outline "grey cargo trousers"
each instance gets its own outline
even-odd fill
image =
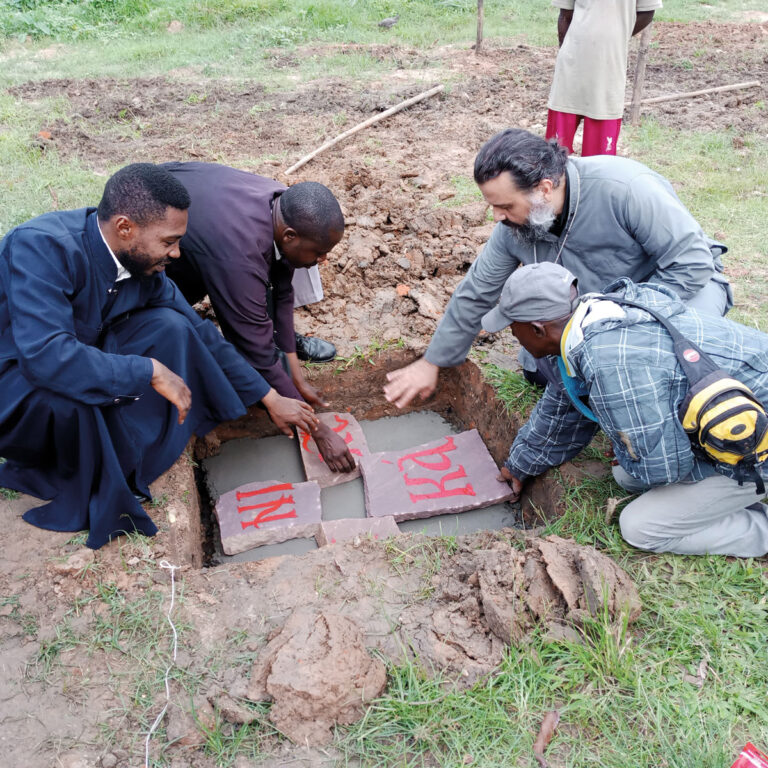
[[[697,482],[681,482],[648,490],[618,465],[612,470],[616,482],[628,491],[642,493],[639,497],[628,504],[619,516],[622,537],[631,545],[645,550],[683,554],[719,554],[746,557],[762,556],[768,553],[768,507],[757,494],[755,483],[746,483],[741,487],[736,480],[718,474]]]

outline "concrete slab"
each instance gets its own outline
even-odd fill
[[[299,483],[305,479],[298,441],[281,436],[258,439],[239,439],[225,442],[217,456],[206,459],[203,464],[210,495],[214,504],[220,495],[247,483],[275,481]],[[417,444],[456,434],[457,430],[439,414],[430,411],[417,412],[360,423],[370,451],[406,450]],[[429,535],[452,535],[515,525],[514,510],[506,503],[482,509],[398,523],[401,531],[423,532]],[[363,480],[358,478],[349,482],[321,489],[322,520],[327,521],[366,517]],[[317,547],[314,538],[288,540],[278,544],[266,545],[231,556],[222,553],[221,546],[217,541],[217,558],[221,563],[255,561],[279,555],[303,554]]]
[[[220,496],[214,510],[219,524],[222,548],[225,554],[233,555],[258,546],[283,542],[289,539],[313,537],[317,532],[321,519],[320,488],[316,483],[296,483],[269,481],[244,485]]]
[[[204,460],[203,465],[210,497],[214,502],[222,495],[246,483],[265,481],[302,482],[306,479],[299,453],[298,440],[281,435],[256,440],[252,439],[237,439],[222,444],[219,454]]]
[[[333,520],[354,518],[361,519],[366,519],[365,495],[362,478],[357,478],[349,482],[336,486],[321,489],[321,502],[323,513],[323,520]]]
[[[357,537],[369,537],[375,540],[380,540],[400,535],[400,531],[393,517],[355,519],[344,519],[332,521],[322,522],[315,538],[319,546],[324,546],[335,543],[353,540]]]
[[[402,533],[422,533],[429,536],[457,536],[487,530],[497,530],[507,527],[520,527],[519,510],[507,503],[500,503],[485,508],[465,511],[459,514],[445,514],[425,519],[415,519],[398,522],[398,526]]]
[[[438,413],[431,411],[425,410],[369,421],[364,419],[360,423],[367,440],[368,447],[371,453],[404,449],[452,434],[456,434],[459,430]]]
[[[497,481],[498,469],[476,430],[470,430],[409,449],[379,453],[361,459],[360,464],[365,485],[367,515],[374,517],[393,515],[397,521],[428,517],[445,513],[485,507],[508,499],[513,494],[506,483]]]
[[[318,450],[316,443],[308,432],[299,431],[301,449],[300,453],[307,479],[318,483],[323,488],[339,485],[360,477],[360,471],[358,466],[352,471],[344,473],[334,472],[330,470]],[[324,412],[317,414],[320,421],[342,437],[355,460],[370,454],[363,431],[355,418],[349,413]]]
[[[319,548],[314,537],[306,538],[291,539],[280,543],[263,545],[231,556],[219,554],[217,556],[219,563],[224,564],[247,562],[256,562],[273,557],[301,555]]]

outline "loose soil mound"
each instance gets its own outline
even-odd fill
[[[439,81],[458,79],[449,91],[375,125],[312,161],[289,181],[319,180],[336,191],[348,220],[347,235],[322,271],[326,300],[298,312],[298,329],[333,340],[344,355],[375,340],[406,339],[419,350],[430,337],[445,303],[489,235],[491,227],[470,177],[476,149],[496,131],[511,124],[543,132],[546,116],[546,102],[555,56],[554,49],[519,45],[509,49],[489,50],[478,58],[470,51],[442,48],[426,53],[383,45],[365,50],[384,61],[398,61],[400,69],[386,82],[360,88],[349,82],[331,80],[304,85],[292,92],[268,92],[260,82],[237,85],[207,80],[151,78],[132,80],[49,80],[18,85],[10,91],[25,101],[64,96],[70,104],[68,117],[34,127],[51,132],[51,144],[65,159],[76,155],[84,165],[102,171],[119,163],[189,159],[229,162],[289,182],[282,172],[293,162],[335,134]],[[646,95],[651,96],[755,79],[768,83],[768,24],[656,24],[647,72]],[[647,110],[660,124],[687,130],[733,129],[739,135],[764,132],[763,90],[755,89],[657,105]],[[293,67],[303,54],[355,53],[361,46],[346,45],[274,52],[274,66]]]

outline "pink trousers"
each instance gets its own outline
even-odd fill
[[[548,110],[548,119],[546,133],[546,139],[554,138],[572,154],[573,150],[573,140],[578,126],[583,118],[584,123],[582,147],[582,156],[587,156],[603,154],[608,155],[615,155],[619,135],[621,127],[621,119],[607,120],[596,120],[576,114]]]

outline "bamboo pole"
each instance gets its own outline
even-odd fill
[[[643,29],[640,37],[637,62],[635,72],[634,82],[631,106],[631,114],[630,121],[633,126],[639,123],[642,93],[645,79],[647,56],[651,34],[652,23]]]
[[[729,91],[757,87],[762,87],[761,81],[748,81],[740,83],[703,89],[696,91],[671,94],[642,100],[641,104],[645,105],[692,98],[697,96]],[[631,106],[631,102],[626,102],[625,107]]]
[[[331,147],[339,143],[350,136],[416,103],[431,97],[442,91],[445,85],[441,84],[427,91],[421,93],[416,96],[404,101],[385,111],[372,117],[335,137],[304,157],[284,172],[289,175],[302,167],[315,157]]]
[[[475,55],[479,54],[481,49],[483,38],[484,12],[484,0],[477,0],[477,32],[475,50]]]

